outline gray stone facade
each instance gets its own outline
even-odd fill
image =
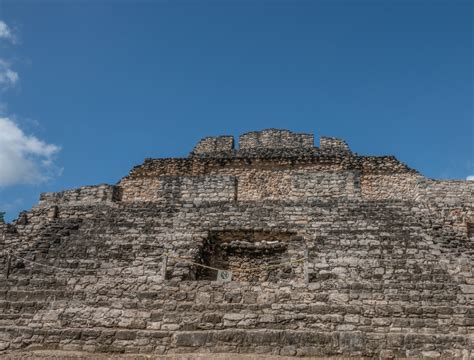
[[[393,358],[416,357],[420,358],[471,359],[474,342],[474,182],[429,180],[392,157],[360,156],[352,152],[343,140],[322,137],[319,148],[314,146],[313,135],[272,129],[241,135],[237,149],[232,137],[205,138],[186,159],[148,159],[115,185],[100,185],[41,195],[39,204],[10,224],[0,224],[2,247],[1,275],[0,351],[7,353],[27,349],[55,349],[93,352],[170,354],[195,352],[246,353],[294,356],[348,356]],[[232,273],[232,282],[217,281],[217,268]]]

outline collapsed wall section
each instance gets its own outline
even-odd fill
[[[325,151],[331,152],[350,153],[350,149],[348,145],[344,140],[332,137],[321,137],[320,140],[320,150]]]
[[[193,156],[201,157],[210,156],[225,156],[229,157],[233,155],[234,145],[234,140],[233,136],[219,136],[217,137],[207,137],[201,140],[194,148],[190,154],[191,158]]]
[[[304,246],[302,237],[291,232],[274,230],[270,231],[235,229],[237,230],[210,231],[204,240],[199,252],[198,261],[207,267],[195,267],[192,278],[198,280],[215,280],[218,274],[215,269],[229,271],[232,275],[232,281],[257,283],[262,282],[278,282],[284,280],[299,281],[298,277],[302,278],[301,264],[290,262],[296,258],[302,258]],[[272,264],[281,264],[286,262],[286,266],[272,266]]]

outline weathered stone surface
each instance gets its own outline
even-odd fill
[[[89,352],[167,354],[182,353],[247,353],[289,356],[338,356],[394,358],[413,357],[452,359],[468,359],[472,355],[474,326],[474,182],[429,180],[392,157],[358,156],[340,139],[323,137],[316,148],[312,134],[296,134],[283,130],[272,129],[241,135],[237,149],[231,137],[204,138],[187,159],[148,159],[115,185],[90,186],[58,193],[42,194],[38,205],[20,215],[12,224],[0,224],[3,251],[0,266],[0,351],[4,354],[23,349],[54,349]],[[232,271],[232,282],[216,281],[217,269]]]

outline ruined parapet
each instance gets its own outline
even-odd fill
[[[321,137],[320,140],[320,150],[323,152],[330,152],[347,153],[351,153],[351,151],[348,145],[345,140],[333,137]]]
[[[313,148],[314,144],[314,134],[294,133],[288,130],[272,129],[264,129],[266,130],[245,133],[239,137],[239,150],[259,149],[263,148],[268,149],[280,149],[309,148]]]
[[[235,156],[240,157],[287,157],[312,156],[319,153],[326,154],[351,155],[352,153],[347,143],[342,139],[331,137],[321,137],[319,151],[314,145],[314,135],[307,133],[295,133],[287,130],[279,129],[263,129],[265,130],[249,132],[239,136],[238,149],[234,150],[234,138],[231,136],[205,137],[198,143],[190,154],[190,157],[231,157]]]
[[[233,136],[228,136],[206,137],[199,141],[190,154],[190,157],[227,158],[236,157],[259,157],[276,156],[280,157],[301,155],[302,153],[311,154],[314,150],[314,136],[311,134],[306,134],[294,133],[288,130],[272,129],[266,129],[264,130],[245,133],[239,137],[239,144],[238,150],[234,149],[234,140]]]
[[[190,157],[196,156],[199,157],[206,157],[210,156],[214,157],[217,156],[228,157],[233,155],[234,147],[234,136],[218,136],[216,137],[207,137],[202,139],[194,148],[190,154]]]

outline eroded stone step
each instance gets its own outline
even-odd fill
[[[224,350],[234,352],[254,352],[280,354],[287,351],[289,355],[339,355],[343,350],[345,355],[374,356],[379,355],[382,349],[391,351],[394,356],[420,355],[429,347],[440,354],[447,351],[455,351],[461,356],[464,350],[470,350],[469,336],[461,334],[431,334],[394,332],[386,333],[351,331],[335,331],[329,332],[310,330],[272,330],[268,329],[252,330],[228,329],[224,330],[182,331],[171,332],[158,330],[127,330],[111,328],[79,329],[75,328],[59,329],[34,329],[22,327],[1,327],[0,332],[4,333],[1,350],[26,348],[35,349],[46,348],[69,349],[117,353],[125,352],[134,353],[140,351],[144,353],[160,352],[165,353],[201,351],[218,352]],[[18,340],[5,346],[9,338],[17,338]],[[402,345],[407,349],[401,353]]]

